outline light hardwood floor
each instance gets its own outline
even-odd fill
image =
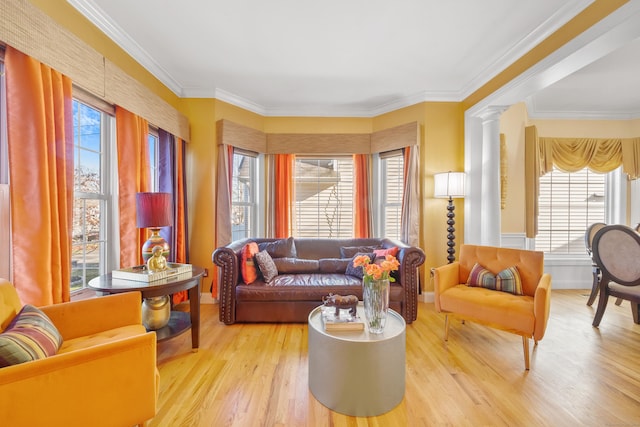
[[[590,326],[596,308],[586,307],[588,291],[561,290],[552,292],[551,315],[545,338],[532,351],[530,372],[524,370],[521,337],[470,323],[452,322],[448,344],[443,341],[444,317],[435,312],[433,304],[420,303],[418,320],[406,328],[406,391],[404,399],[395,409],[378,417],[360,418],[346,416],[331,411],[315,400],[308,387],[307,324],[240,324],[226,326],[218,321],[217,305],[202,305],[201,344],[198,353],[191,353],[190,333],[158,344],[158,364],[161,376],[158,413],[149,426],[479,426],[640,426],[640,326],[633,323],[628,302],[619,307],[610,302],[599,329]]]

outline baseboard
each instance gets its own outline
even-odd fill
[[[201,293],[200,299],[200,303],[203,304],[216,304],[219,302],[218,301],[215,297],[214,299],[211,293]]]
[[[422,301],[426,303],[433,303],[434,301],[434,292],[423,292],[422,295]]]

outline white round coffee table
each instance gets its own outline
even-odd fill
[[[405,337],[406,324],[403,317],[389,308],[385,329],[382,334],[370,334],[367,330],[361,331],[325,331],[321,317],[322,306],[313,310],[308,318],[309,386],[312,393],[319,402],[330,409],[346,415],[363,417],[380,415],[396,407],[403,400],[405,389],[406,335]],[[358,308],[358,316],[364,320],[364,310],[361,302]]]

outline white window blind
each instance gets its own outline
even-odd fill
[[[306,237],[347,238],[353,236],[353,162],[351,157],[329,159],[323,158],[296,158],[295,173],[295,198],[296,196],[294,227],[294,237]]]
[[[241,150],[235,149],[233,159],[232,186],[232,214],[231,218],[232,222],[232,241],[238,240],[256,235],[256,218],[257,202],[256,204],[257,175],[256,171],[257,165],[257,154]]]
[[[548,253],[561,254],[585,254],[584,234],[589,225],[595,222],[605,222],[605,202],[606,174],[595,173],[586,168],[577,172],[569,173],[563,172],[556,169],[540,178],[538,226],[538,234],[535,239],[535,248]]]
[[[396,239],[400,239],[401,235],[401,218],[403,191],[404,159],[401,150],[396,150],[393,155],[386,156],[381,153],[381,170],[380,174],[382,194],[381,203],[383,224],[382,228],[384,237]]]

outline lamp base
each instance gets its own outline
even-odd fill
[[[448,263],[453,263],[455,260],[455,222],[455,206],[451,197],[450,196],[447,208],[448,211],[447,216],[448,220],[447,221],[448,228],[447,229],[448,234],[447,236],[448,240],[447,244],[448,248],[447,251],[448,255],[447,257]]]
[[[153,248],[156,246],[161,246],[163,249],[162,253],[165,258],[168,259],[170,251],[170,247],[167,241],[159,234],[160,228],[150,228],[152,234],[147,241],[143,244],[142,249],[142,254],[143,262],[146,264],[149,259],[153,256]]]

